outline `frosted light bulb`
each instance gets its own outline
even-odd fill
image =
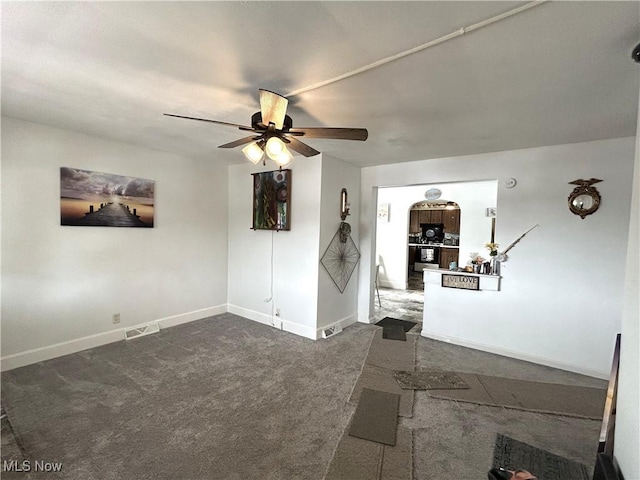
[[[284,143],[280,138],[276,137],[270,137],[266,144],[266,152],[269,157],[274,160],[284,151],[286,150]]]
[[[264,156],[264,152],[256,142],[254,142],[247,146],[242,149],[242,151],[247,158],[255,165],[262,160]]]

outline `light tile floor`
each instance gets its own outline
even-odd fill
[[[374,315],[376,319],[381,319],[388,316],[390,317],[422,323],[423,315],[423,295],[422,291],[412,290],[398,290],[387,288],[380,288],[380,303],[378,303],[378,297],[375,298],[375,310]]]

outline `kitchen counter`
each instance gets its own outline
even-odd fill
[[[454,271],[440,268],[436,269],[428,268],[423,270],[423,279],[425,286],[425,297],[427,290],[427,285],[433,285],[439,288],[442,286],[442,281],[441,276],[444,274],[448,275],[471,276],[480,278],[480,290],[489,291],[500,291],[500,282],[501,276],[497,275],[491,275],[467,272],[465,271]]]
[[[423,321],[421,336],[490,352],[491,340],[500,337],[499,333],[503,327],[504,316],[493,317],[508,300],[500,293],[502,276],[451,271],[443,269],[425,269],[423,272],[424,288]],[[453,284],[447,278],[447,284],[443,286],[443,276],[459,277],[459,287],[453,288]],[[469,286],[476,284],[479,290],[464,287],[467,282]],[[499,350],[492,353],[501,353]],[[509,322],[515,321],[510,318]]]
[[[435,244],[431,244],[413,243],[409,243],[408,246],[411,247],[429,247],[448,248],[452,248],[459,249],[458,245],[453,246],[455,245]]]

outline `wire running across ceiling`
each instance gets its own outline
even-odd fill
[[[289,92],[284,96],[291,97],[329,85],[390,63],[394,61],[435,46],[450,40],[482,28],[548,2],[550,0],[536,0],[500,14],[489,18],[466,27],[462,27],[452,32],[425,43],[353,70],[329,79]]]

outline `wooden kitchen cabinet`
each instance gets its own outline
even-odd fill
[[[410,218],[409,233],[417,233],[421,232],[420,224],[427,223],[437,224],[438,223],[443,223],[445,233],[452,233],[459,234],[460,230],[460,212],[459,208],[454,210],[410,210]]]
[[[419,222],[420,224],[425,223],[432,223],[431,220],[431,215],[432,211],[428,210],[419,210]]]
[[[459,248],[449,248],[443,247],[440,251],[440,258],[439,267],[444,269],[448,269],[450,262],[454,261],[459,264],[458,258],[459,256]]]
[[[443,210],[431,210],[430,213],[430,221],[426,223],[431,223],[436,224],[443,223]]]
[[[417,210],[414,210],[410,211],[410,220],[409,233],[421,233],[420,224],[419,211]]]
[[[416,257],[416,248],[415,246],[411,246],[410,248],[409,246],[409,255],[408,259],[409,271],[413,271],[413,265],[415,261]]]
[[[443,212],[443,218],[442,223],[444,223],[444,231],[447,233],[454,233],[459,234],[460,230],[460,209],[455,209],[453,210],[446,210]]]

